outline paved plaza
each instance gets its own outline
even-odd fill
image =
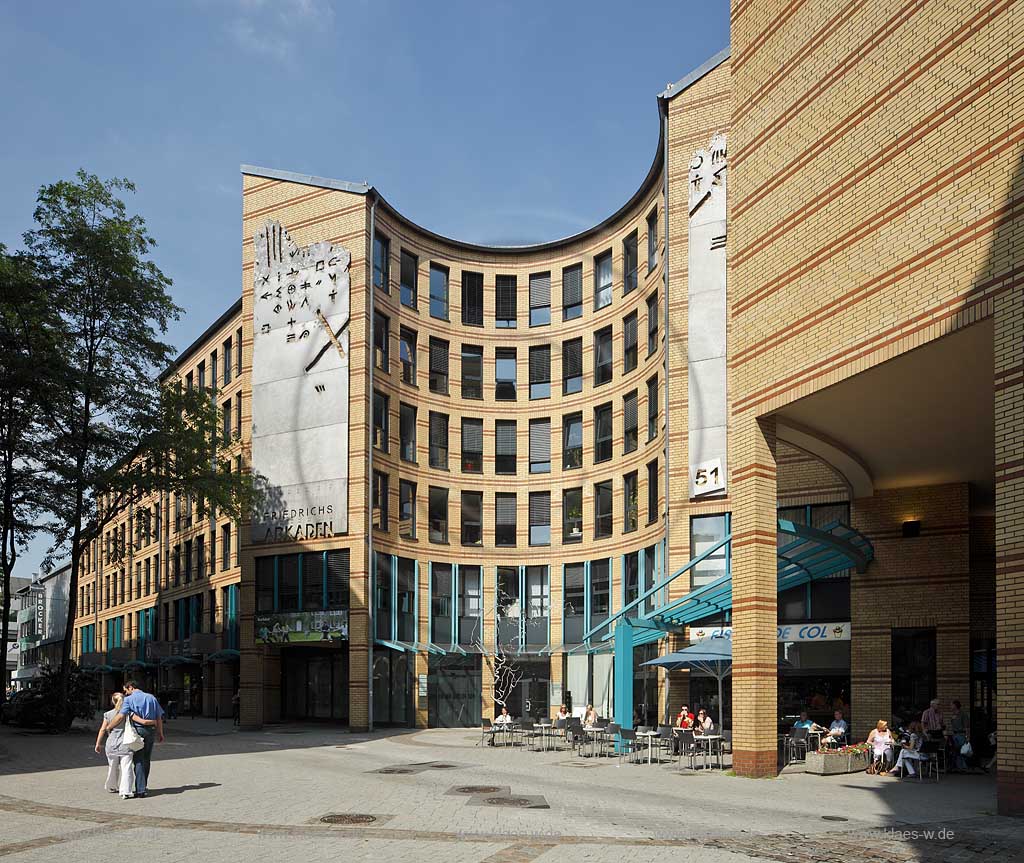
[[[716,771],[691,771],[674,764],[634,765],[611,759],[582,759],[569,752],[536,753],[480,746],[473,730],[433,730],[355,735],[324,728],[284,726],[256,732],[236,732],[228,724],[186,719],[169,724],[167,743],[157,748],[148,798],[124,801],[102,790],[106,762],[92,751],[92,733],[83,728],[61,737],[8,728],[0,732],[0,856],[17,862],[117,857],[117,846],[146,847],[146,861],[302,861],[443,859],[452,863],[551,861],[699,861],[919,860],[1024,859],[1024,832],[1019,821],[995,816],[995,783],[987,776],[951,776],[936,784],[853,775],[824,778],[795,772],[770,780],[749,780]],[[339,824],[323,823],[324,816],[342,816]]]

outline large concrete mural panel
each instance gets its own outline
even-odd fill
[[[252,469],[265,496],[252,520],[253,543],[286,541],[347,533],[349,421],[349,380],[350,252],[325,240],[299,248],[280,224],[269,220],[255,235],[254,300],[254,338],[252,368]]]
[[[726,207],[727,153],[725,136],[715,134],[706,149],[700,149],[693,156],[689,173],[688,340],[690,495],[695,496],[726,492],[727,463],[726,268]]]

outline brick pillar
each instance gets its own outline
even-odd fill
[[[731,561],[733,608],[732,634],[733,654],[733,762],[736,774],[753,777],[774,776],[778,771],[777,740],[777,599],[776,514],[777,489],[775,452],[776,444],[774,419],[738,418],[731,440],[732,488],[729,495],[735,502],[731,525],[732,537]]]
[[[418,652],[415,657],[415,671],[413,683],[415,706],[415,728],[428,728],[428,694],[420,695],[419,679],[422,674],[425,678],[428,674],[428,663],[429,655],[425,652]]]
[[[994,347],[995,369],[996,605],[996,626],[998,682],[998,753],[997,801],[999,814],[1024,815],[1024,727],[1011,719],[1024,699],[1024,612],[1019,601],[1024,582],[1024,287],[1018,284],[995,298]]]
[[[549,717],[556,716],[564,699],[563,666],[563,653],[555,653],[550,655],[549,674],[550,685],[549,692]]]

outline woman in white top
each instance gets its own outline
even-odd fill
[[[867,744],[872,747],[873,755],[873,763],[878,771],[878,775],[885,775],[891,763],[894,740],[885,720],[879,720],[875,729],[872,729],[867,738]]]
[[[710,716],[708,716],[705,710],[700,709],[694,724],[694,732],[697,734],[712,734],[714,730],[714,723]]]
[[[597,712],[593,706],[594,705],[588,705],[585,714],[583,722],[583,727],[596,727],[599,718]]]
[[[105,789],[111,793],[120,793],[121,799],[126,799],[134,797],[133,789],[135,784],[133,752],[123,743],[124,723],[108,729],[108,723],[118,715],[123,699],[121,692],[116,692],[111,696],[112,709],[104,713],[102,722],[98,732],[94,749],[99,754],[101,742],[106,734],[105,752],[108,763],[108,771],[105,783]]]

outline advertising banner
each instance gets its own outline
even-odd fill
[[[256,614],[255,619],[255,639],[257,644],[272,644],[314,642],[327,642],[348,639],[348,610],[343,610]]]
[[[777,628],[777,641],[782,643],[836,641],[849,641],[851,637],[851,622],[833,622],[831,623],[817,623],[782,625]],[[690,628],[690,641],[700,641],[711,638],[731,638],[732,627],[716,627],[714,628]]]

